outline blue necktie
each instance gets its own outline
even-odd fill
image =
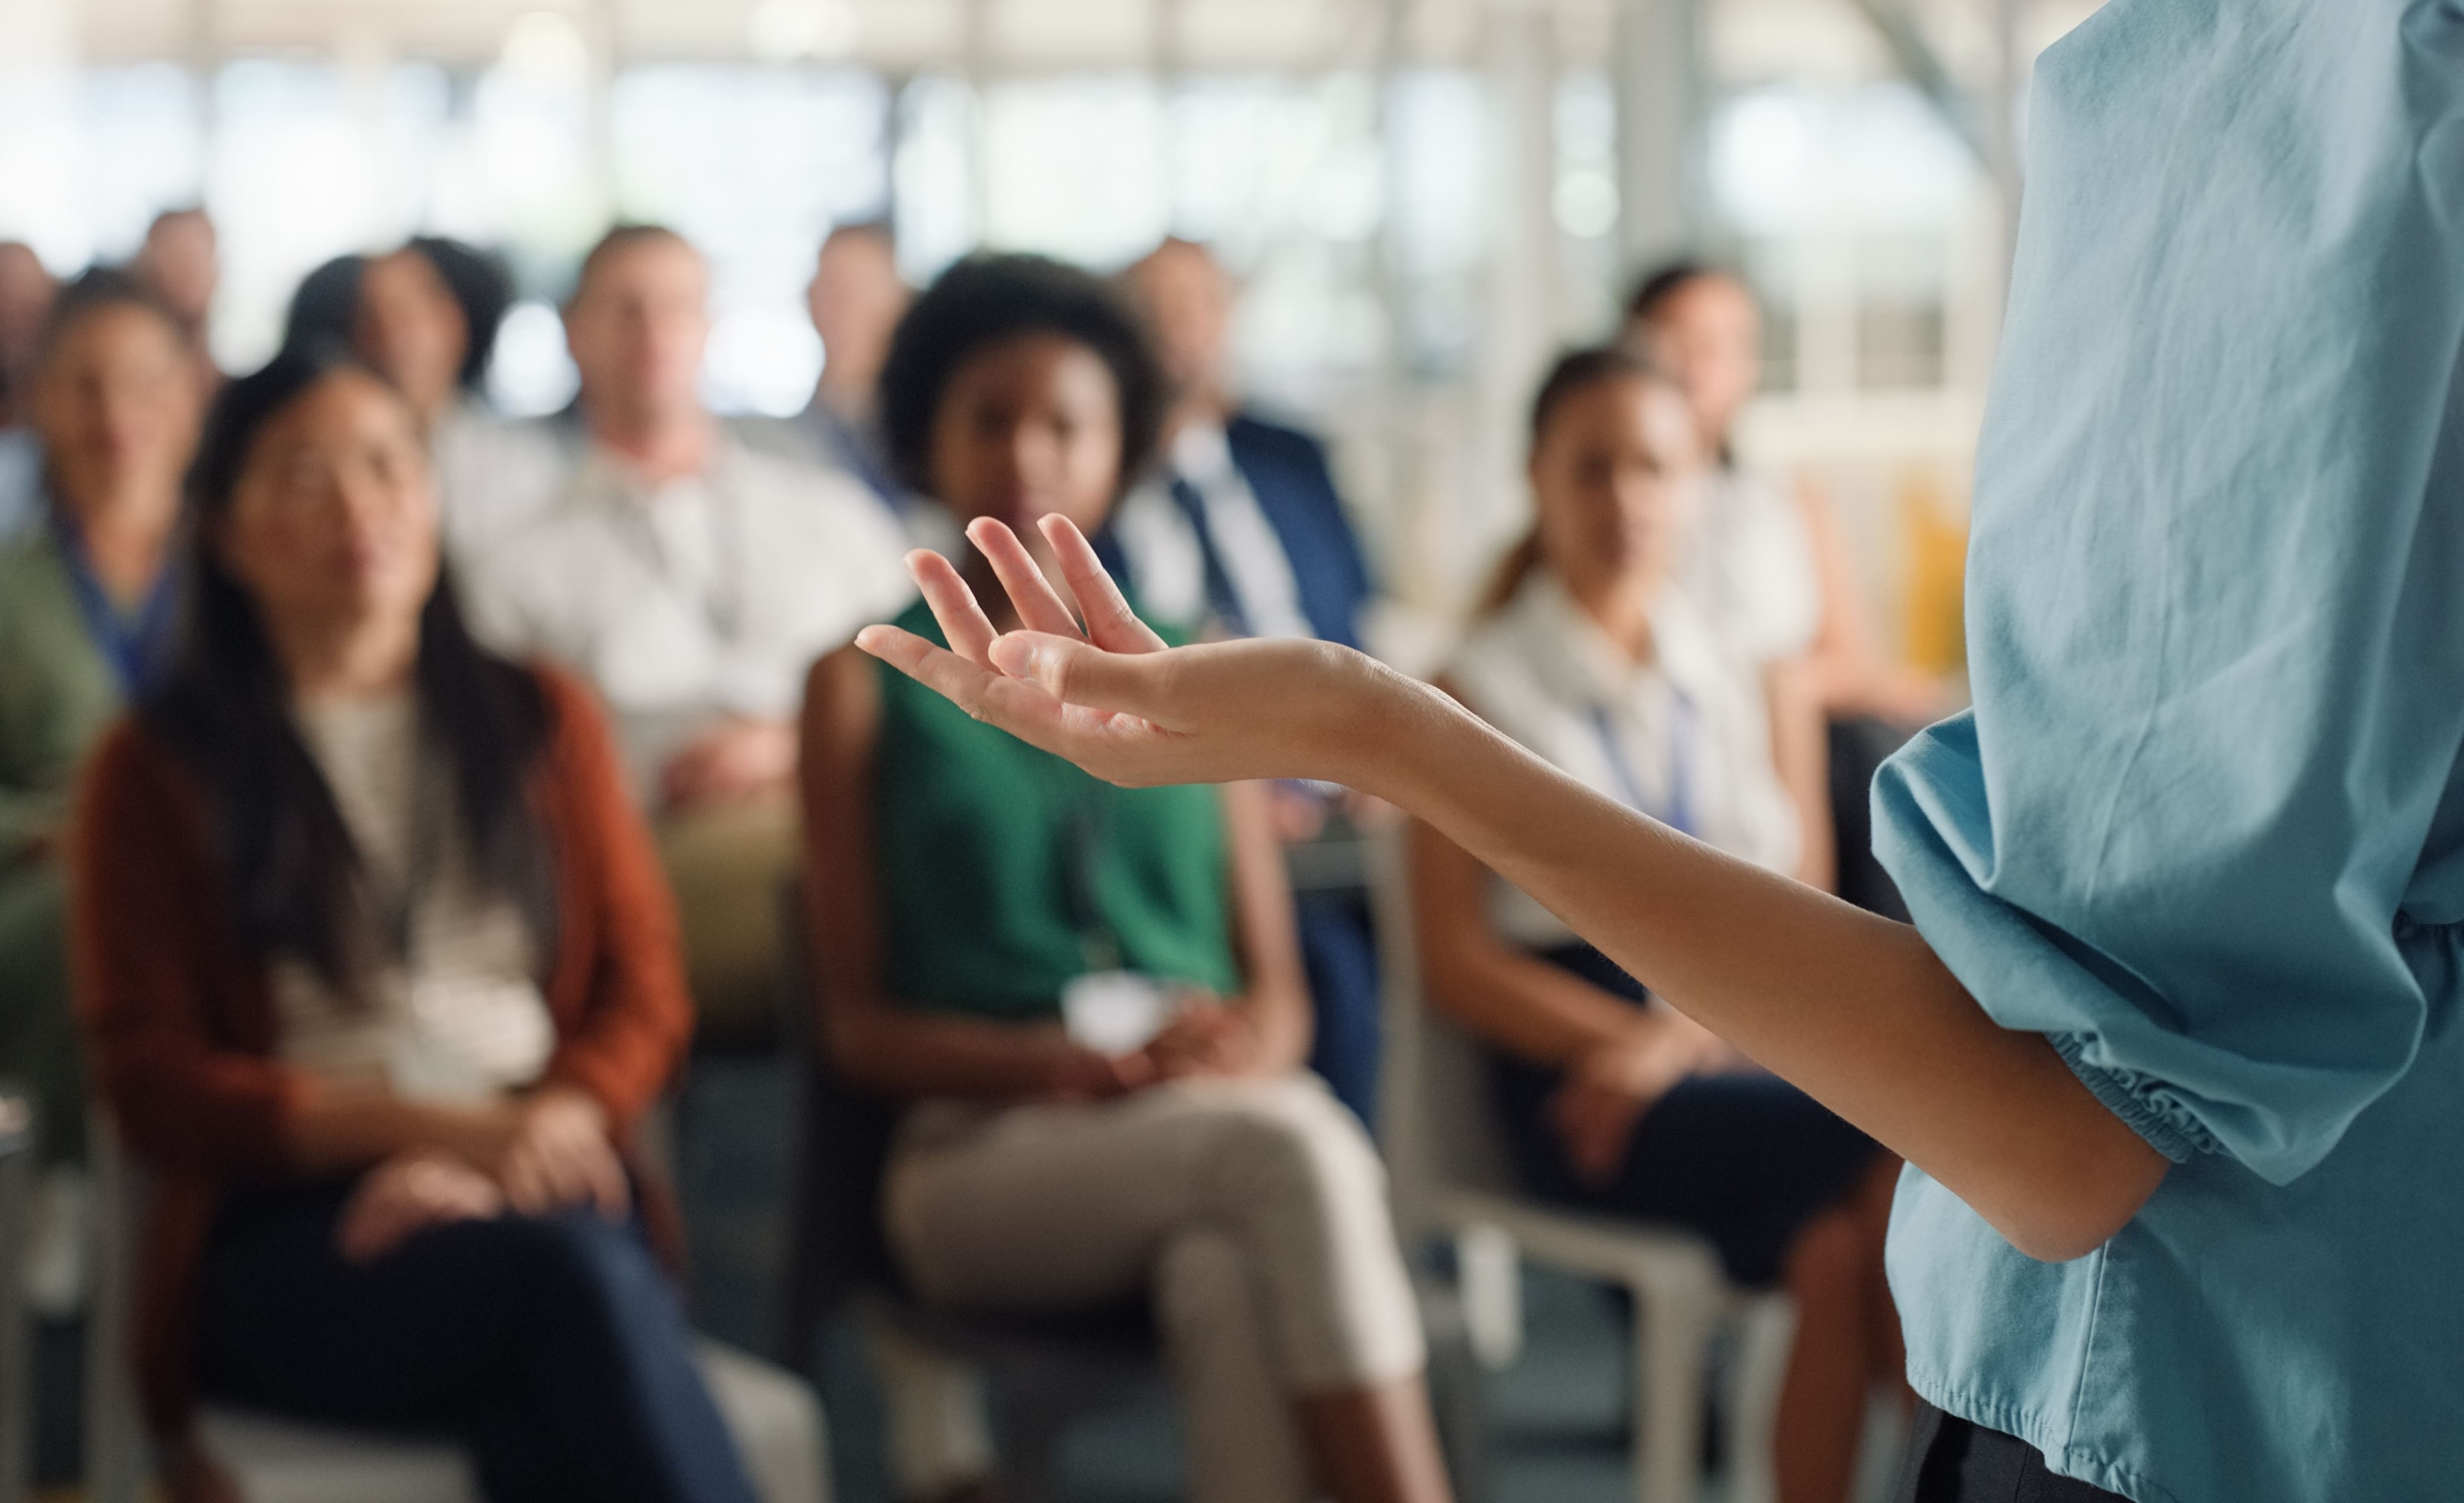
[[[1252,630],[1231,578],[1222,562],[1207,522],[1202,495],[1193,483],[1176,475],[1170,482],[1170,495],[1190,523],[1200,552],[1209,607],[1225,631],[1233,636],[1250,636]]]

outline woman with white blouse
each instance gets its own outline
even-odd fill
[[[1798,1310],[1796,1338],[1781,1399],[1776,1469],[1783,1503],[1836,1503],[1848,1493],[1868,1390],[1894,1378],[1903,1359],[1881,1258],[1897,1160],[1796,1088],[1751,1067],[1711,1032],[1664,1006],[1550,912],[1430,826],[1414,826],[1410,859],[1417,927],[1430,1002],[1487,1046],[1492,1096],[1520,1175],[1535,1194],[1589,1211],[1685,1227],[1710,1239],[1732,1279],[1788,1290]],[[1442,687],[1491,725],[1589,788],[1732,855],[1779,873],[1796,872],[1806,841],[1775,764],[1758,664],[1715,631],[1671,577],[1684,554],[1688,504],[1705,470],[1681,391],[1632,353],[1598,348],[1567,355],[1548,376],[1533,406],[1529,475],[1537,514],[1532,533],[1509,555]]]

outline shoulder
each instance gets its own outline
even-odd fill
[[[187,823],[203,815],[206,794],[190,765],[142,714],[122,715],[101,737],[87,759],[79,784],[80,826],[99,833],[116,828],[143,829],[150,842],[164,833],[161,822],[166,815]],[[117,816],[128,816],[125,826]]]
[[[1521,596],[1479,620],[1456,650],[1441,674],[1450,693],[1483,718],[1495,720],[1511,703],[1539,695],[1540,680],[1528,624],[1520,616]]]
[[[66,595],[67,572],[56,542],[47,528],[28,530],[0,544],[0,617],[15,620],[48,609]]]
[[[1326,449],[1322,440],[1306,430],[1268,418],[1252,409],[1243,409],[1228,421],[1225,428],[1227,441],[1237,449],[1305,463],[1325,464]]]
[[[559,761],[612,743],[606,713],[597,693],[579,675],[541,660],[518,660],[515,666],[536,686],[547,716],[550,747]]]

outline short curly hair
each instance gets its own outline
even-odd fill
[[[934,495],[931,447],[937,415],[951,382],[969,362],[986,350],[1030,335],[1056,335],[1083,345],[1103,360],[1112,375],[1120,405],[1121,460],[1115,497],[1137,480],[1155,457],[1170,399],[1169,386],[1145,322],[1109,283],[1083,270],[1041,255],[979,253],[951,265],[911,306],[894,333],[879,382],[880,414],[888,455],[903,481],[920,494]]]

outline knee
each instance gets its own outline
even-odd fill
[[[1168,1351],[1180,1352],[1203,1351],[1213,1345],[1223,1331],[1255,1322],[1249,1271],[1237,1244],[1221,1233],[1209,1230],[1185,1233],[1173,1239],[1164,1249],[1155,1267],[1153,1288],[1154,1315]]]
[[[1385,1180],[1382,1163],[1356,1118],[1315,1081],[1270,1081],[1239,1103],[1226,1123],[1222,1157],[1228,1179],[1244,1195],[1264,1203],[1292,1209],[1384,1205]]]
[[[614,1223],[588,1209],[576,1209],[546,1216],[507,1216],[497,1223],[497,1254],[505,1271],[511,1296],[539,1315],[567,1318],[579,1317],[614,1323],[644,1301],[671,1298],[665,1276],[637,1232],[630,1225]]]
[[[1845,1207],[1828,1211],[1808,1223],[1790,1245],[1784,1265],[1784,1282],[1803,1313],[1859,1301],[1881,1263],[1881,1251],[1857,1214]]]

